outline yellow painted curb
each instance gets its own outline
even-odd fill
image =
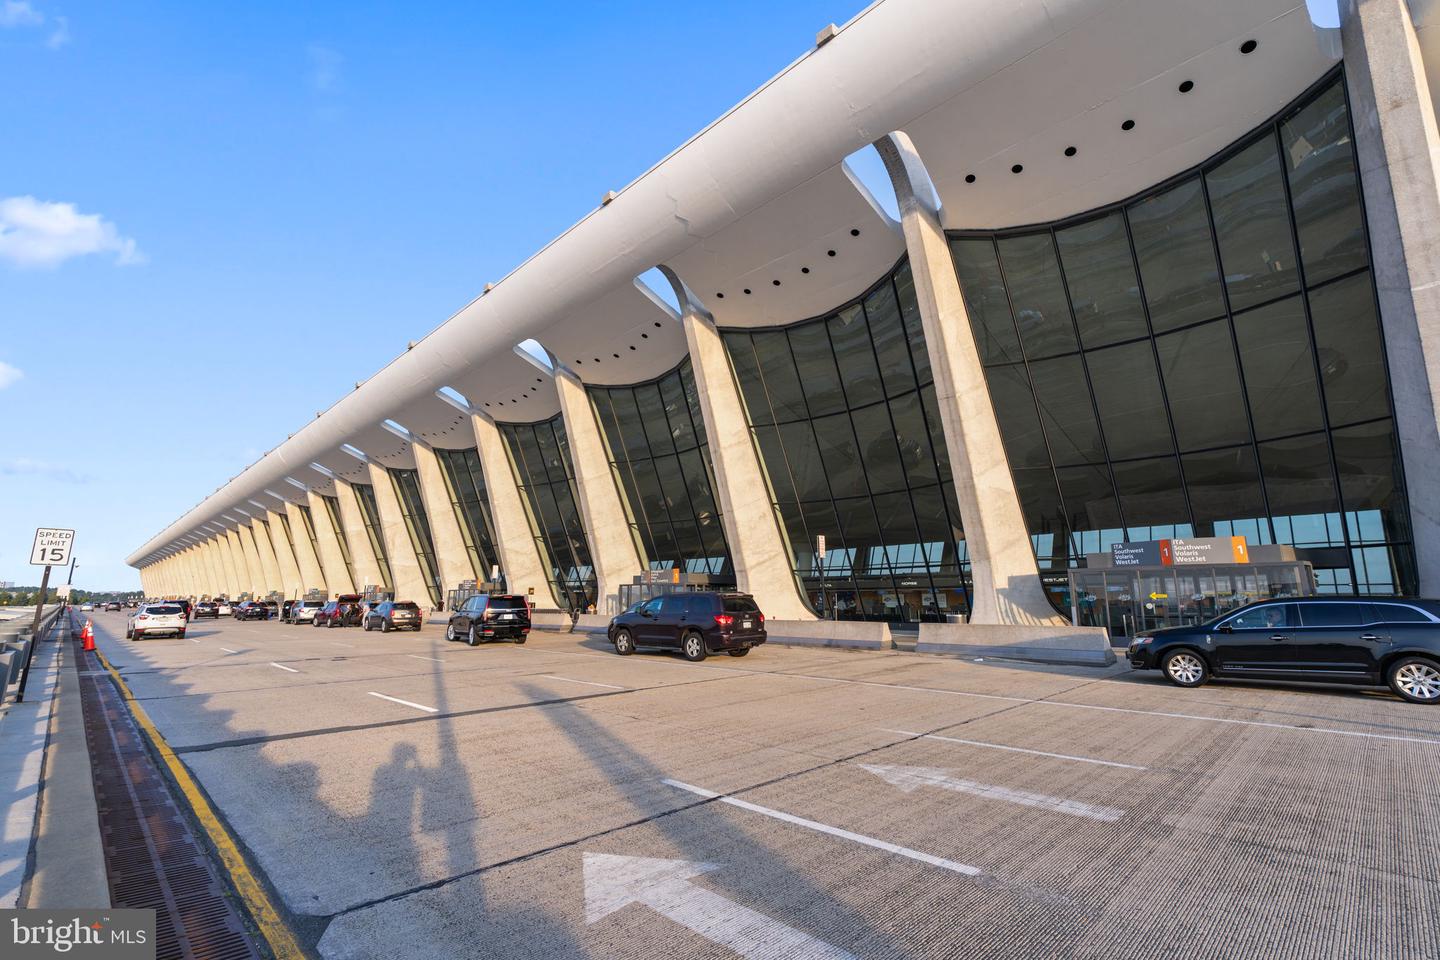
[[[95,654],[117,684],[133,716],[165,763],[189,804],[194,815],[206,832],[218,853],[234,887],[241,897],[274,956],[280,960],[303,960],[306,956],[288,926],[281,918],[268,894],[249,868],[242,853],[185,767],[135,698],[125,682],[98,649]]]

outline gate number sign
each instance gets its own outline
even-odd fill
[[[71,529],[39,528],[36,533],[30,561],[34,565],[63,565],[69,562],[75,531]]]

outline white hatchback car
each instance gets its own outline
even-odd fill
[[[228,600],[224,601],[218,601],[217,610],[219,616],[226,617],[231,616],[233,612],[232,604]]]
[[[129,615],[127,622],[126,639],[139,640],[144,637],[162,633],[172,633],[177,637],[183,639],[186,631],[187,621],[183,606],[173,603],[144,604]]]

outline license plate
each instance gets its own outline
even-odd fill
[[[743,620],[742,623],[742,628],[747,629],[752,628],[753,622],[750,620]]]
[[[511,614],[501,614],[498,619],[503,620],[513,620],[515,615]]]

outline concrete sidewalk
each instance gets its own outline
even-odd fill
[[[70,655],[69,642],[45,640],[36,647],[24,703],[8,703],[0,714],[0,907],[108,907],[110,903],[76,669]]]

